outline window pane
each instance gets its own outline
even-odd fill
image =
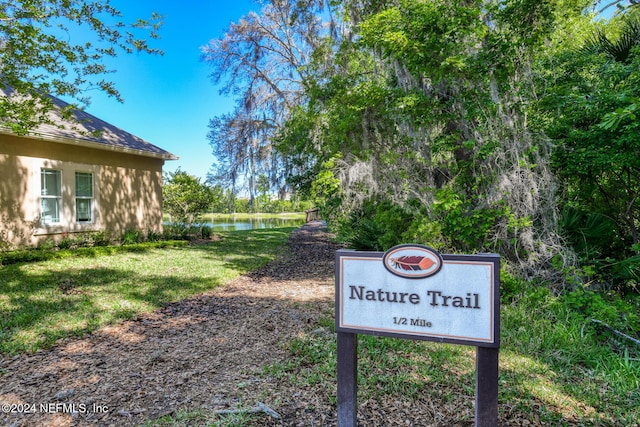
[[[41,221],[43,224],[56,223],[60,223],[61,183],[61,171],[52,169],[41,169]]]
[[[75,178],[76,180],[76,196],[81,197],[93,197],[92,173],[88,173],[76,172]]]
[[[41,169],[41,196],[61,196],[61,173],[59,170]]]
[[[79,222],[89,222],[92,220],[91,215],[91,199],[76,199],[76,220]]]
[[[59,216],[59,199],[55,198],[45,198],[41,200],[42,216],[42,223],[56,223],[60,221]]]

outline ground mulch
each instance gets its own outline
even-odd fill
[[[326,384],[317,387],[281,381],[264,373],[264,366],[286,361],[289,356],[285,343],[302,334],[332,334],[327,327],[321,327],[318,320],[333,316],[334,294],[334,257],[338,248],[321,222],[312,222],[293,232],[285,252],[275,261],[255,272],[241,277],[222,287],[119,324],[107,326],[85,337],[62,340],[55,347],[32,354],[0,358],[0,403],[36,405],[21,408],[35,413],[0,413],[0,426],[133,426],[164,417],[176,419],[187,410],[201,415],[177,425],[214,425],[226,410],[232,414],[240,408],[257,410],[249,425],[268,426],[336,426],[336,409],[330,395],[335,396],[335,383],[328,393]],[[435,402],[411,402],[396,395],[383,400],[362,402],[359,408],[359,424],[370,426],[452,426],[452,418]],[[463,422],[457,413],[455,425],[473,425],[468,416]],[[472,402],[468,402],[462,412],[467,413]]]

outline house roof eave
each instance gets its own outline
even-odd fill
[[[110,151],[160,159],[165,160],[177,160],[180,158],[169,152],[155,152],[144,150],[139,150],[128,147],[110,145],[94,141],[72,138],[68,138],[36,131],[31,131],[26,135],[22,136],[34,139],[41,139],[57,143],[79,146],[101,150]],[[4,134],[14,136],[20,136],[6,128],[0,127],[0,134]]]

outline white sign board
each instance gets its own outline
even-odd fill
[[[341,332],[364,333],[499,348],[499,255],[441,255],[429,248],[417,245],[401,245],[384,253],[374,252],[338,251],[336,257],[336,329]]]

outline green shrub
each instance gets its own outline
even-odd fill
[[[56,246],[55,242],[52,237],[48,237],[43,240],[42,240],[38,243],[37,248],[41,250],[53,250]]]
[[[162,235],[165,240],[189,240],[189,229],[187,226],[180,224],[172,224],[170,225],[165,225],[164,230]]]
[[[413,221],[414,215],[407,210],[390,202],[384,202],[377,205],[374,220],[378,227],[382,232],[378,239],[379,244],[382,250],[386,250],[396,245],[403,243],[415,243],[403,241],[404,235]]]
[[[440,251],[444,251],[448,249],[446,241],[442,234],[442,230],[440,224],[432,220],[426,215],[417,215],[403,234],[402,239],[406,242],[421,244],[425,245]]]
[[[213,233],[213,231],[211,227],[207,225],[202,225],[204,226],[200,226],[200,237],[204,239],[210,239]]]
[[[359,250],[366,250],[383,251],[403,242],[404,235],[411,225],[414,215],[407,210],[388,201],[375,199],[369,199],[358,209],[353,211],[339,226],[338,237],[341,241],[347,242],[350,247]]]
[[[599,287],[617,291],[621,294],[635,294],[640,283],[640,255],[638,255],[638,248],[633,245],[622,245],[619,237],[616,233],[615,223],[609,218],[602,214],[578,209],[571,206],[565,206],[559,221],[559,232],[571,246],[578,256],[577,281],[593,282],[598,283]]]
[[[522,278],[515,277],[506,270],[506,265],[503,264],[501,268],[500,277],[500,298],[502,303],[509,303],[513,301],[527,289],[527,284]]]
[[[152,230],[150,230],[147,232],[146,239],[148,241],[155,242],[163,240],[163,238],[164,238],[162,233],[156,232]]]
[[[376,223],[375,219],[363,218],[358,221],[357,227],[354,227],[352,233],[347,240],[351,248],[358,250],[381,251],[384,249],[380,243],[379,237],[383,234],[384,230],[380,224]]]
[[[135,243],[122,246],[106,246],[87,248],[89,247],[71,249],[57,250],[43,250],[35,249],[19,250],[4,252],[0,252],[0,265],[8,265],[12,264],[44,261],[52,259],[91,257],[103,255],[110,255],[125,252],[142,252],[150,249],[172,247],[180,247],[189,243],[181,240],[166,240],[168,241],[153,242]]]
[[[14,251],[4,252],[0,253],[0,265],[7,265],[19,263],[34,262],[47,260],[55,257],[56,252],[49,250],[16,250]]]
[[[60,241],[57,242],[57,247],[62,250],[67,249],[69,249],[75,246],[75,240],[71,237],[70,237],[65,233]]]
[[[90,248],[94,246],[95,246],[94,232],[85,232],[87,233],[82,233],[76,236],[74,240],[75,240],[75,247],[80,248]]]
[[[486,251],[492,249],[487,247],[487,240],[498,219],[507,215],[506,209],[498,207],[477,208],[475,203],[450,189],[444,189],[437,192],[433,208],[434,219],[441,224],[442,234],[452,249],[458,252],[467,252]]]
[[[101,231],[93,233],[93,237],[94,245],[97,246],[108,246],[111,242],[111,233],[107,231]]]
[[[143,235],[141,231],[137,230],[126,230],[122,238],[122,244],[127,245],[143,242]]]
[[[640,315],[637,304],[632,298],[624,299],[613,293],[609,294],[587,290],[582,288],[578,288],[561,296],[559,301],[569,307],[574,311],[579,313],[587,319],[595,319],[603,322],[617,329],[628,331],[631,335],[640,330]]]
[[[559,226],[561,234],[565,237],[579,255],[586,260],[597,258],[609,253],[611,249],[611,243],[615,241],[615,229],[612,220],[600,214],[592,212],[586,212],[570,206],[565,206],[559,219]]]

